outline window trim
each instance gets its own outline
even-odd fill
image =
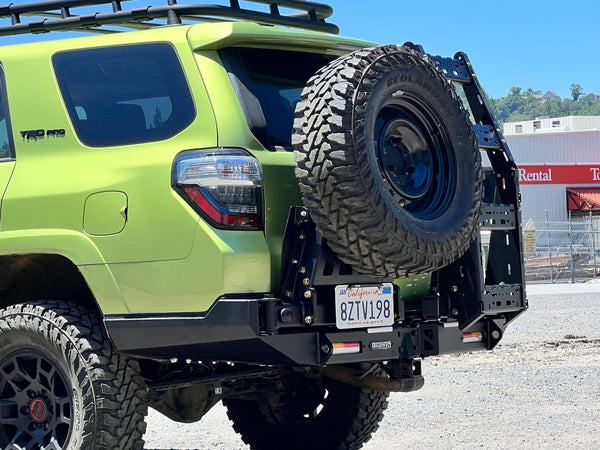
[[[0,94],[2,97],[2,105],[5,112],[6,128],[8,143],[11,155],[10,157],[0,157],[0,162],[16,161],[16,156],[15,145],[12,126],[9,104],[8,99],[8,93],[6,83],[4,67],[0,61]]]

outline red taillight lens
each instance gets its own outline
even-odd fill
[[[230,214],[222,211],[222,209],[215,205],[198,188],[192,187],[186,187],[184,190],[194,204],[201,208],[211,219],[220,224],[227,225],[234,225],[260,227],[262,224],[259,216],[253,215]]]
[[[174,164],[174,184],[179,193],[215,226],[225,228],[259,229],[263,226],[262,207],[263,198],[262,191],[262,173],[259,161],[242,149],[214,149],[204,151],[184,152],[177,157]]]

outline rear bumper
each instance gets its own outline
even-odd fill
[[[340,331],[330,327],[313,327],[295,328],[269,334],[263,331],[261,313],[273,299],[220,298],[208,312],[201,314],[134,314],[105,316],[105,324],[109,335],[116,348],[121,352],[135,357],[168,360],[174,358],[198,361],[227,361],[256,364],[295,366],[318,366],[333,364],[411,359],[417,357],[448,353],[483,350],[493,347],[502,335],[502,327],[492,321],[482,321],[479,331],[483,334],[481,341],[465,340],[456,323],[417,323],[407,326],[396,324],[386,329]],[[358,343],[358,353],[336,353],[333,343]]]

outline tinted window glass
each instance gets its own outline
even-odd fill
[[[174,136],[190,124],[196,114],[189,88],[176,53],[171,45],[162,43],[149,44],[69,51],[54,55],[53,62],[61,91],[76,132],[82,142],[91,147],[113,146],[163,140]]]
[[[229,48],[220,52],[244,111],[250,129],[266,148],[277,146],[291,147],[291,139],[295,107],[301,99],[301,93],[308,80],[316,71],[335,58],[328,55],[263,49],[241,48]]]

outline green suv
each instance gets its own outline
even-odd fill
[[[333,13],[329,5],[299,0],[230,0],[224,6],[168,1],[164,5],[127,8],[129,1],[51,0],[0,6],[0,35],[87,30],[101,35],[0,47],[0,447],[6,449],[142,448],[148,405],[175,421],[195,422],[222,399],[237,432],[252,449],[355,449],[368,440],[381,421],[389,393],[414,391],[422,387],[421,358],[432,355],[490,349],[499,342],[508,323],[525,310],[517,170],[466,54],[445,58],[429,55],[415,43],[382,46],[337,36],[338,28],[325,20]]]

